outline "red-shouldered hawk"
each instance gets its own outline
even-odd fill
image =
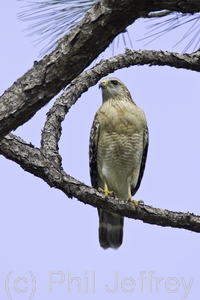
[[[102,105],[96,113],[91,130],[90,137],[89,153],[90,159],[90,174],[92,186],[108,195],[113,193],[117,197],[137,203],[139,203],[131,198],[139,188],[144,172],[148,148],[148,129],[145,114],[133,101],[130,93],[123,83],[118,78],[106,78],[101,80],[99,87],[102,89],[102,95],[103,101]],[[105,249],[110,248],[117,248],[122,244],[123,236],[123,229],[124,217],[119,215],[102,209],[98,209],[99,219],[99,239],[100,245]]]

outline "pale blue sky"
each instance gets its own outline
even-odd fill
[[[123,246],[116,251],[110,249],[106,251],[100,248],[98,240],[98,217],[96,209],[88,205],[84,205],[75,199],[69,199],[60,191],[51,188],[40,179],[26,172],[14,163],[0,156],[1,169],[0,178],[1,185],[0,210],[1,263],[0,274],[0,299],[9,299],[8,291],[13,300],[30,299],[35,279],[36,287],[32,300],[71,299],[121,299],[125,297],[129,299],[160,299],[164,300],[175,299],[195,299],[199,292],[199,282],[200,278],[198,262],[200,243],[198,234],[184,230],[154,226],[130,219],[125,219]],[[145,174],[140,188],[135,198],[155,207],[178,211],[191,212],[200,216],[199,193],[200,163],[199,158],[199,130],[200,126],[199,73],[167,67],[136,66],[115,72],[114,76],[120,78],[129,89],[135,102],[145,111],[150,133],[150,143]],[[82,96],[76,105],[72,107],[63,124],[62,136],[59,145],[65,171],[86,184],[90,185],[88,162],[88,143],[90,128],[96,111],[101,104],[101,92],[96,85]],[[1,75],[0,94],[29,69],[38,58],[40,47],[34,47],[33,39],[27,38],[22,30],[26,28],[26,24],[18,21],[16,15],[20,11],[20,3],[14,0],[7,0],[2,3],[2,15],[0,20],[1,60]],[[144,47],[144,42],[135,42],[144,35],[144,22],[140,19],[128,30],[135,49],[149,49],[181,51],[184,45],[171,49],[184,32],[183,28],[160,39]],[[41,110],[27,123],[14,132],[27,141],[39,147],[41,130],[45,121],[45,115],[52,103],[50,103]],[[115,53],[124,52],[124,46],[121,42]],[[102,57],[112,56],[112,52],[108,50]]]

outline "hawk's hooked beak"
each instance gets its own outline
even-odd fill
[[[103,88],[101,89],[106,88],[106,80],[102,80],[99,84],[99,88]]]

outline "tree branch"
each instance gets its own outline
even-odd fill
[[[200,52],[198,51],[190,55],[186,54],[182,55],[177,53],[172,53],[160,51],[132,51],[127,49],[125,54],[118,55],[108,60],[103,60],[93,68],[85,72],[79,76],[72,82],[70,86],[55,102],[48,114],[47,119],[42,135],[42,145],[41,150],[30,145],[21,139],[11,134],[7,135],[0,143],[0,153],[19,164],[22,168],[38,177],[42,178],[49,186],[58,188],[62,191],[69,197],[75,197],[80,201],[91,205],[95,207],[104,208],[128,217],[141,220],[147,223],[186,229],[200,233],[200,217],[187,213],[172,212],[167,210],[163,210],[144,205],[137,207],[121,199],[116,199],[112,197],[105,198],[102,194],[78,181],[71,177],[62,170],[58,152],[58,143],[61,133],[61,123],[64,119],[65,115],[71,107],[83,93],[98,82],[100,78],[118,69],[140,64],[141,65],[147,64],[154,65],[165,65],[192,70],[200,71],[199,58],[200,60]]]
[[[190,70],[200,71],[200,51],[192,54],[179,54],[174,52],[141,50],[137,51],[133,51],[126,49],[125,53],[115,56],[112,58],[107,60],[103,60],[94,67],[89,70],[84,72],[75,79],[68,88],[64,91],[62,95],[58,97],[53,106],[49,111],[47,115],[47,119],[42,134],[41,144],[42,150],[46,157],[53,159],[57,164],[61,166],[61,157],[58,152],[58,144],[61,134],[61,123],[64,119],[71,106],[75,104],[78,98],[92,86],[93,86],[103,77],[119,69],[136,65],[144,65],[148,64],[151,66],[169,66],[178,68],[182,68]]]
[[[53,53],[46,56],[39,62],[35,62],[34,67],[20,78],[2,95],[0,103],[0,139],[12,130],[21,125],[29,119],[64,87],[68,84],[90,64],[110,43],[120,32],[124,31],[127,26],[131,24],[138,18],[143,17],[147,17],[149,12],[167,9],[173,11],[192,13],[200,12],[200,4],[199,0],[172,0],[168,1],[152,0],[148,1],[144,0],[139,1],[135,0],[102,0],[96,4],[85,16],[79,24],[63,38],[59,40],[59,44]]]
[[[107,197],[95,190],[76,180],[67,174],[57,165],[51,160],[45,157],[41,150],[25,143],[22,139],[11,134],[8,134],[0,143],[0,153],[19,164],[23,169],[43,179],[49,186],[54,187],[62,191],[69,197],[75,197],[83,203],[91,205],[95,207],[107,209],[108,210],[133,219],[137,219],[149,224],[159,225],[164,227],[168,226],[176,228],[182,228],[196,232],[200,232],[200,217],[190,213],[173,212],[168,210],[164,210],[145,205],[136,206],[132,203],[123,200],[118,198],[110,197],[112,196]]]

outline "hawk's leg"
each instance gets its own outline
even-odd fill
[[[144,204],[143,200],[137,200],[139,201],[132,199],[131,191],[131,187],[129,183],[128,190],[128,199],[127,200],[135,204],[136,206],[140,204]]]
[[[104,189],[103,189],[99,187],[98,190],[103,193],[105,194],[105,196],[113,195],[113,191],[109,191],[108,188],[106,181],[104,181]]]

